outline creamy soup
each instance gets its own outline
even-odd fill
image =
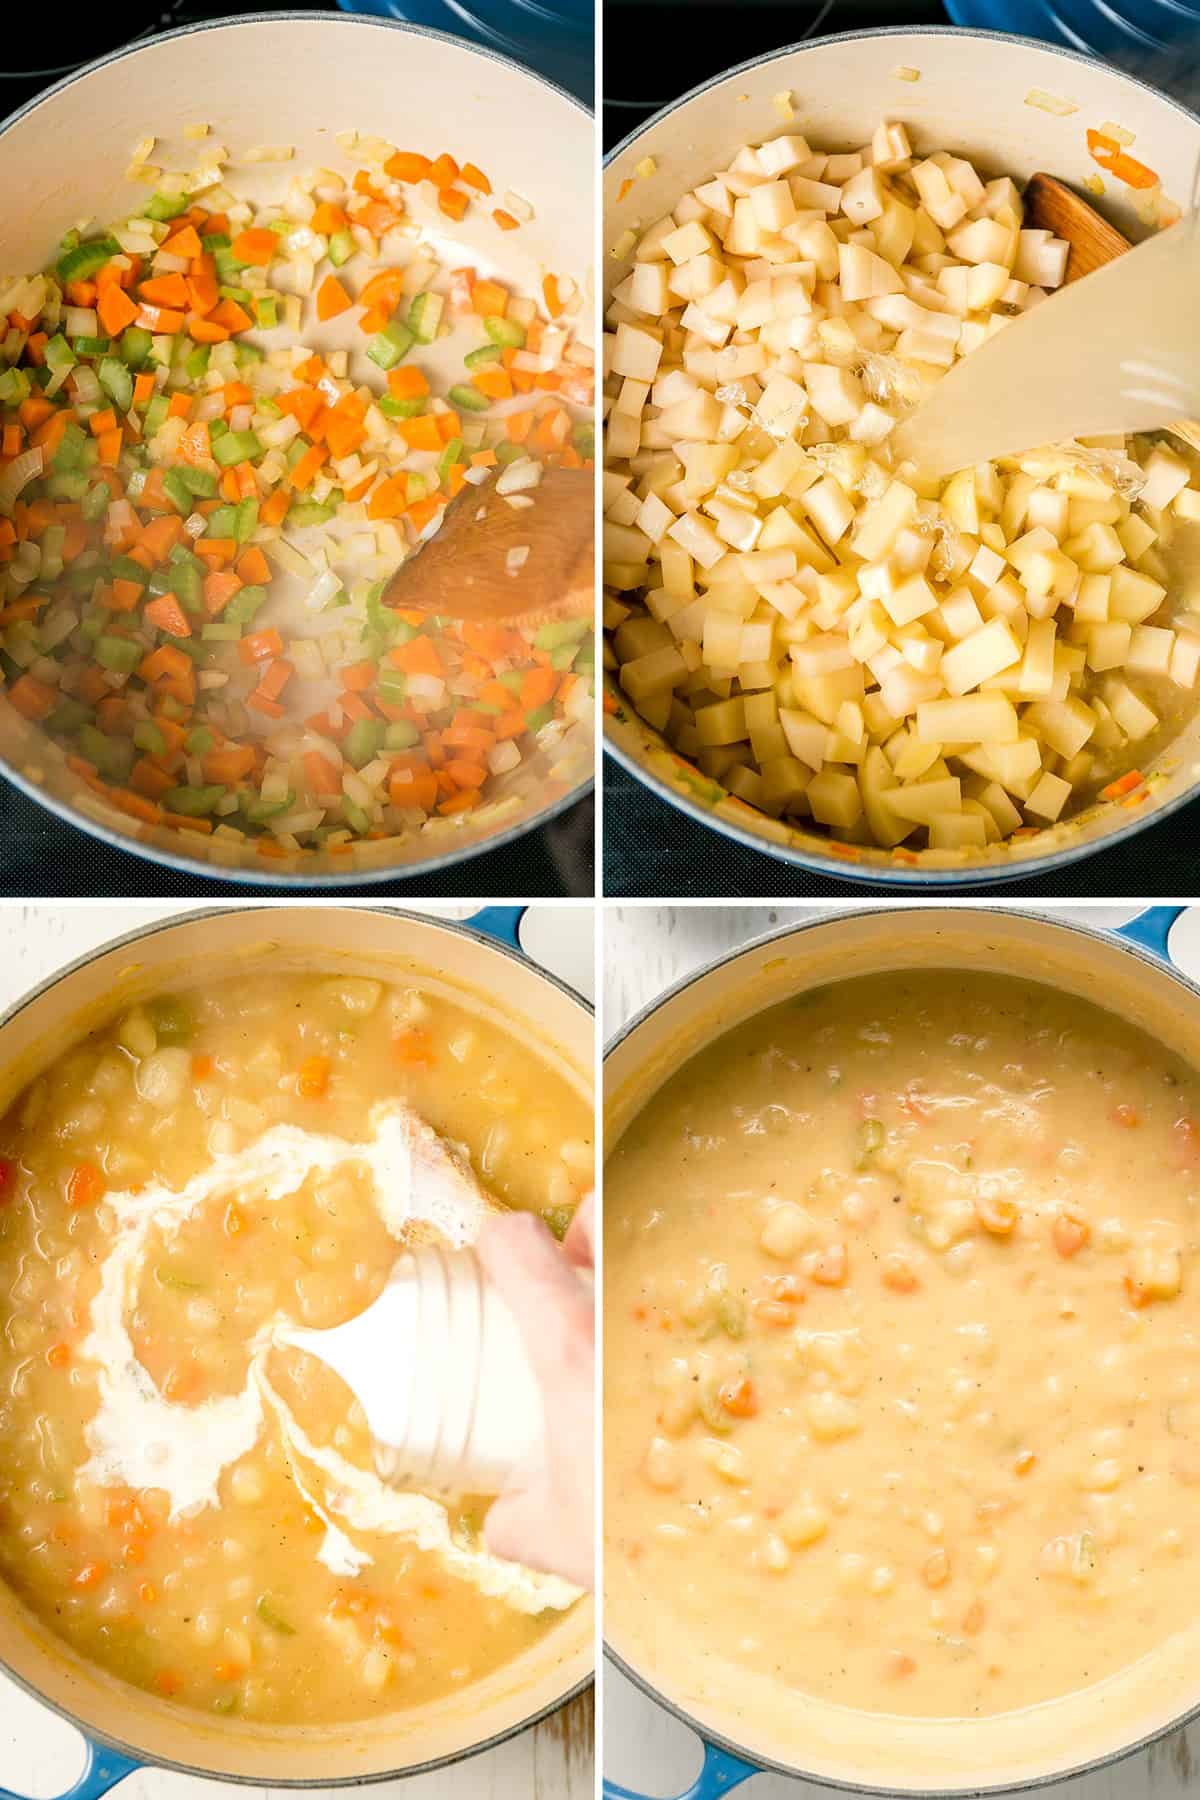
[[[388,1489],[377,1477],[362,1409],[326,1365],[272,1340],[286,1322],[321,1328],[344,1322],[377,1297],[403,1243],[431,1235],[469,1242],[488,1204],[539,1210],[561,1236],[591,1175],[590,1113],[567,1079],[489,1018],[425,985],[285,973],[212,983],[139,1005],[65,1055],[18,1098],[0,1130],[0,1574],[53,1631],[115,1675],[191,1707],[278,1723],[346,1720],[426,1702],[466,1687],[531,1646],[578,1596],[568,1584],[489,1555],[481,1544],[486,1498],[453,1501]]]
[[[650,1627],[665,1672],[673,1640],[698,1658],[853,1708],[923,1717],[989,1715],[1086,1688],[1132,1663],[1194,1620],[1200,1552],[1194,1525],[1200,1470],[1200,1340],[1192,1295],[1200,1188],[1200,1083],[1192,1069],[1116,1017],[1028,981],[924,970],[826,987],[764,1013],[697,1054],[650,1101],[614,1149],[606,1174],[606,1528],[611,1629],[631,1641]]]

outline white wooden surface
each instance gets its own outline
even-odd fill
[[[605,908],[603,939],[604,997],[603,1029],[606,1040],[631,1016],[684,975],[739,944],[789,922],[839,908],[765,906],[717,907],[626,906]],[[696,1735],[647,1698],[607,1663],[603,1674],[603,1767],[606,1778],[654,1799],[682,1794],[699,1772],[701,1753]],[[1101,1774],[1062,1783],[1045,1792],[1054,1800],[1179,1800],[1200,1795],[1200,1725]],[[733,1792],[750,1800],[822,1800],[829,1790],[771,1774],[759,1774]],[[1175,926],[1170,943],[1173,956],[1196,979],[1200,979],[1200,908],[1193,908]],[[1132,905],[1044,908],[1100,927],[1121,924],[1139,909]]]
[[[372,1788],[380,1800],[535,1800],[590,1800],[593,1793],[592,1705],[590,1692],[550,1719],[487,1754],[426,1776]],[[112,905],[86,902],[26,904],[0,902],[0,1010],[65,963],[144,922],[197,909],[186,904],[135,902]],[[42,1800],[69,1787],[83,1765],[80,1735],[0,1675],[0,1786]],[[586,905],[531,906],[522,924],[522,944],[535,959],[591,999],[594,986],[594,911]],[[224,1784],[146,1768],[131,1776],[116,1790],[119,1800],[228,1800],[233,1790]],[[474,907],[413,903],[407,908],[453,918],[468,918]],[[333,1790],[312,1790],[313,1800],[321,1800]]]

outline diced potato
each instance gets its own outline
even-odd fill
[[[945,777],[889,790],[884,797],[884,804],[898,816],[926,826],[937,816],[961,811],[961,781],[956,777]]]
[[[1022,648],[1004,618],[995,618],[946,653],[941,664],[942,677],[949,692],[955,695],[964,694],[1020,660]]]
[[[1071,788],[1069,783],[1051,772],[1044,772],[1025,802],[1025,809],[1028,814],[1052,822],[1057,819],[1071,795]]]
[[[917,731],[925,742],[1015,742],[1019,734],[1019,723],[1016,710],[1008,698],[998,694],[978,694],[959,698],[921,703],[917,710]]]

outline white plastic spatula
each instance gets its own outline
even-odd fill
[[[370,1307],[342,1326],[323,1331],[285,1327],[276,1339],[319,1358],[337,1373],[360,1401],[373,1437],[377,1470],[388,1483],[433,1494],[498,1493],[516,1468],[535,1455],[544,1434],[543,1404],[513,1314],[487,1279],[473,1250],[444,1250],[430,1244],[402,1254],[383,1292]]]

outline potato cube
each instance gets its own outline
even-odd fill
[[[1019,736],[1018,716],[1011,702],[1002,694],[970,694],[965,697],[924,702],[917,708],[917,732],[926,743],[1015,742]]]
[[[1168,673],[1176,633],[1169,629],[1140,624],[1133,628],[1129,651],[1126,660],[1126,667],[1137,673],[1164,675]]]
[[[1144,465],[1146,480],[1139,497],[1140,504],[1159,510],[1165,509],[1188,484],[1190,473],[1187,462],[1161,446],[1151,452]]]
[[[950,776],[937,778],[889,790],[882,798],[885,806],[900,817],[918,824],[928,825],[935,816],[961,811],[961,783],[959,778]]]
[[[931,849],[983,849],[987,841],[985,819],[977,813],[969,811],[936,815],[929,823],[929,845]]]
[[[953,695],[964,694],[1020,660],[1021,646],[1007,622],[998,616],[945,653],[942,660],[941,675],[947,689]]]
[[[1072,790],[1069,783],[1053,773],[1045,772],[1040,778],[1033,790],[1024,802],[1026,813],[1052,823],[1058,818],[1071,795]]]
[[[852,775],[827,766],[817,773],[807,788],[805,797],[813,817],[819,822],[845,830],[853,826],[861,815],[862,806],[857,782]]]
[[[657,372],[663,349],[662,341],[644,329],[621,323],[617,328],[612,367],[615,374],[639,380],[652,382]]]

